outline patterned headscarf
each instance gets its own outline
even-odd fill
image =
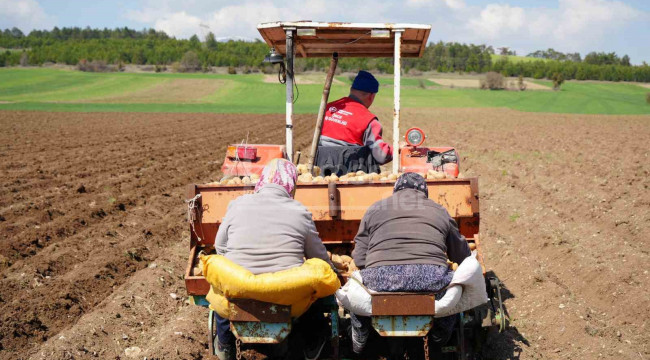
[[[428,188],[425,180],[421,175],[412,172],[408,172],[401,175],[397,180],[394,186],[394,193],[401,190],[406,189],[414,189],[423,192],[427,198],[428,196]]]
[[[295,192],[295,185],[297,181],[297,168],[293,163],[285,159],[277,158],[270,161],[263,170],[259,180],[255,187],[255,191],[256,193],[266,185],[269,184],[276,184],[282,186],[293,199]]]

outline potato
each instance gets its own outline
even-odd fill
[[[197,266],[193,268],[193,275],[196,276],[202,276],[203,274],[202,270],[200,266]]]
[[[318,177],[313,178],[312,182],[317,183],[325,181],[323,180],[325,179],[321,176],[316,176]]]
[[[228,181],[227,179],[226,185],[235,185],[237,184],[234,179],[229,179]]]
[[[260,178],[260,176],[258,174],[254,173],[250,175],[250,177],[251,181],[255,181],[255,182],[259,180]]]
[[[373,181],[377,181],[381,179],[382,176],[381,175],[376,173],[371,173],[373,174],[369,174],[369,175]]]
[[[348,270],[350,273],[355,271],[359,270],[354,261],[353,259],[348,265]]]
[[[340,257],[343,262],[345,263],[349,263],[353,260],[350,256],[346,255],[341,255]]]
[[[335,182],[339,180],[339,178],[336,174],[332,174],[331,176],[330,174],[330,180],[333,182]]]
[[[380,181],[388,181],[389,180],[388,177],[382,177],[381,176]]]
[[[471,242],[470,244],[469,242],[469,247],[471,251],[475,250],[477,247],[475,243]]]
[[[242,178],[242,182],[243,184],[247,184],[247,185],[252,183],[252,182],[250,178],[251,177],[246,176]]]
[[[349,177],[346,175],[343,176],[338,179],[341,182],[347,182],[349,181]]]
[[[382,171],[380,174],[381,177],[388,177],[389,174],[390,176],[390,172],[388,171]]]
[[[299,173],[302,174],[306,173],[308,172],[307,165],[305,164],[298,164],[296,167]]]
[[[446,177],[444,173],[436,171],[431,171],[427,174],[433,179],[443,179]]]
[[[356,176],[363,176],[367,174],[363,171],[360,170],[356,172]]]
[[[331,260],[332,255],[333,254],[329,251],[327,251],[328,258],[330,258]]]
[[[357,182],[358,180],[359,179],[355,176],[351,176],[353,177],[349,177],[348,180],[350,182]]]
[[[451,268],[452,268],[453,271],[456,271],[458,269],[458,265],[457,263],[453,263]]]
[[[388,179],[391,180],[397,180],[399,176],[396,174],[390,174],[389,176],[388,174]]]
[[[340,270],[346,270],[347,268],[347,267],[343,262],[340,256],[335,254],[333,254],[331,258],[331,260],[335,267]]]
[[[317,176],[319,176],[321,172],[321,169],[317,166],[313,166],[313,170],[312,173]]]
[[[231,180],[233,180],[235,184],[240,185],[242,184],[242,179],[238,177],[235,177]]]

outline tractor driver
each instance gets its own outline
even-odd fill
[[[393,151],[391,146],[382,139],[382,127],[378,120],[377,116],[368,110],[372,104],[379,89],[379,83],[371,73],[361,70],[357,75],[352,84],[349,95],[328,104],[324,118],[317,157],[317,165],[323,169],[325,176],[335,172],[339,176],[349,172],[354,172],[361,170],[367,173],[372,172],[379,172],[379,166],[392,160]]]

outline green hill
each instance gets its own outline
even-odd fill
[[[243,75],[140,73],[89,73],[41,68],[34,69],[6,68],[0,70],[0,110],[85,111],[193,112],[236,113],[285,113],[285,89],[272,75],[255,74]],[[523,111],[561,113],[604,114],[650,114],[650,105],[644,100],[648,89],[637,85],[624,83],[568,82],[564,84],[561,91],[490,91],[474,89],[453,89],[441,87],[430,81],[414,77],[404,77],[402,91],[402,107],[407,108],[463,107],[504,107]],[[298,83],[295,111],[299,113],[316,113],[322,90],[320,79],[325,75],[315,74],[304,79],[316,79]],[[381,87],[375,103],[377,107],[392,108],[393,97],[392,77],[380,77]],[[334,99],[346,95],[349,88],[349,79],[341,75],[333,85],[330,98]]]

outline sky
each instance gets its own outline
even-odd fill
[[[304,20],[325,21],[414,23],[432,24],[429,41],[457,42],[492,45],[496,48],[506,46],[522,55],[541,49],[553,48],[563,52],[579,52],[582,56],[591,51],[615,52],[621,56],[627,53],[635,65],[645,61],[650,63],[650,0],[542,0],[406,0],[402,1],[384,0],[362,1],[338,0],[241,0],[237,1],[217,0],[70,0],[0,0],[0,29],[17,27],[26,33],[34,29],[47,29],[73,26],[99,28],[129,27],[137,29],[154,28],[179,38],[187,38],[194,34],[203,37],[209,30],[221,39],[234,38],[252,39],[261,38],[255,27],[259,22]]]

